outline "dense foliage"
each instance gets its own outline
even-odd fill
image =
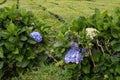
[[[119,65],[120,61],[120,24],[120,10],[118,7],[113,14],[114,15],[109,15],[106,11],[102,13],[97,9],[95,9],[95,13],[91,16],[87,18],[83,16],[81,16],[77,19],[75,20],[71,23],[65,24],[61,27],[61,31],[59,33],[57,37],[57,43],[54,45],[58,48],[54,49],[57,51],[54,53],[60,53],[65,54],[67,49],[66,46],[71,42],[77,41],[78,42],[80,47],[84,47],[86,49],[86,53],[82,56],[84,56],[83,60],[80,65],[79,63],[78,65],[74,64],[73,63],[64,65],[64,68],[68,70],[69,71],[65,74],[68,74],[71,80],[92,80],[90,79],[97,80],[119,80],[120,78],[120,63]],[[91,32],[92,31],[94,32]],[[57,47],[56,45],[57,44]]]
[[[88,17],[81,16],[77,19],[70,23],[65,23],[61,25],[58,31],[56,30],[51,29],[51,27],[46,23],[44,23],[36,18],[39,17],[35,15],[30,11],[26,11],[22,9],[16,9],[14,5],[12,8],[1,8],[0,11],[0,66],[0,77],[4,79],[5,79],[5,77],[15,76],[19,76],[18,78],[14,77],[13,80],[18,80],[16,79],[25,80],[29,79],[44,80],[79,80],[120,80],[120,63],[120,38],[119,40],[120,34],[120,10],[119,8],[115,9],[114,13],[110,15],[107,11],[106,11],[102,13],[97,9],[95,9],[95,13],[92,15]],[[75,46],[72,45],[76,42]],[[25,75],[22,74],[26,71]],[[37,39],[36,36],[40,36]],[[64,59],[67,58],[69,59]]]
[[[22,9],[16,9],[16,8],[14,5],[12,8],[8,8],[8,7],[0,9],[0,77],[5,77],[15,76],[19,74],[24,73],[24,72],[26,69],[39,64],[41,61],[40,62],[41,57],[45,59],[46,59],[46,55],[44,54],[43,53],[48,50],[44,49],[46,48],[46,43],[49,42],[49,37],[48,33],[50,29],[50,26],[49,26],[38,19],[36,15],[34,15],[31,11],[27,11]],[[38,34],[31,34],[36,31],[37,31]],[[43,38],[41,40],[41,37],[45,37]],[[40,36],[40,37],[37,36],[41,35]],[[37,38],[37,42],[36,40]]]

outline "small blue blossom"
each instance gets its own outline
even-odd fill
[[[42,41],[42,37],[40,33],[38,32],[34,32],[30,33],[30,35],[31,39],[32,38],[37,42],[41,42]]]
[[[71,47],[71,48],[75,49],[79,49],[79,46],[77,42],[74,42]]]
[[[74,42],[70,49],[65,56],[65,63],[70,63],[68,62],[76,63],[76,64],[80,63],[83,59],[82,53],[80,53],[80,51],[78,43]]]
[[[86,51],[84,48],[80,48],[80,51],[81,53],[85,53]]]

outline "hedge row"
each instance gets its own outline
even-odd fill
[[[64,24],[60,26],[59,30],[56,32],[52,30],[50,25],[41,20],[39,20],[37,15],[33,14],[33,12],[24,10],[22,9],[17,9],[14,5],[12,8],[8,8],[8,7],[0,9],[0,63],[0,77],[1,79],[5,79],[8,77],[14,76],[18,76],[21,74],[25,73],[27,69],[31,69],[34,67],[39,67],[43,65],[49,65],[54,63],[56,67],[60,67],[62,70],[66,70],[65,75],[68,79],[73,80],[91,80],[89,79],[98,80],[119,80],[120,78],[120,63],[120,30],[120,10],[119,8],[115,9],[114,13],[110,16],[107,11],[106,11],[102,13],[97,9],[95,9],[95,13],[87,18],[83,16],[81,16],[77,19],[70,23],[64,23]]]

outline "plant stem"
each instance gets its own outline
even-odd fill
[[[92,57],[91,49],[89,49],[89,55],[92,61],[94,67],[96,67],[96,65]]]
[[[100,47],[103,54],[104,56],[105,54],[104,49],[103,48],[101,44],[100,46],[98,39],[96,41],[98,46]]]

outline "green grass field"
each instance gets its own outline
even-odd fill
[[[41,19],[41,18],[47,22],[49,22],[55,26],[60,25],[62,21],[59,21],[62,20],[63,20],[67,22],[77,18],[82,15],[82,16],[85,15],[83,16],[88,16],[92,14],[93,14],[95,8],[97,8],[101,10],[102,11],[109,10],[107,11],[112,12],[114,8],[119,7],[120,1],[120,0],[36,0],[38,1],[34,0],[20,0],[20,8],[25,8],[23,9],[31,10],[38,15],[40,19]],[[0,5],[0,7],[5,7],[5,6],[9,7],[16,3],[17,0],[9,0],[4,4]],[[54,16],[56,15],[61,19],[59,20],[57,20],[59,19]]]

